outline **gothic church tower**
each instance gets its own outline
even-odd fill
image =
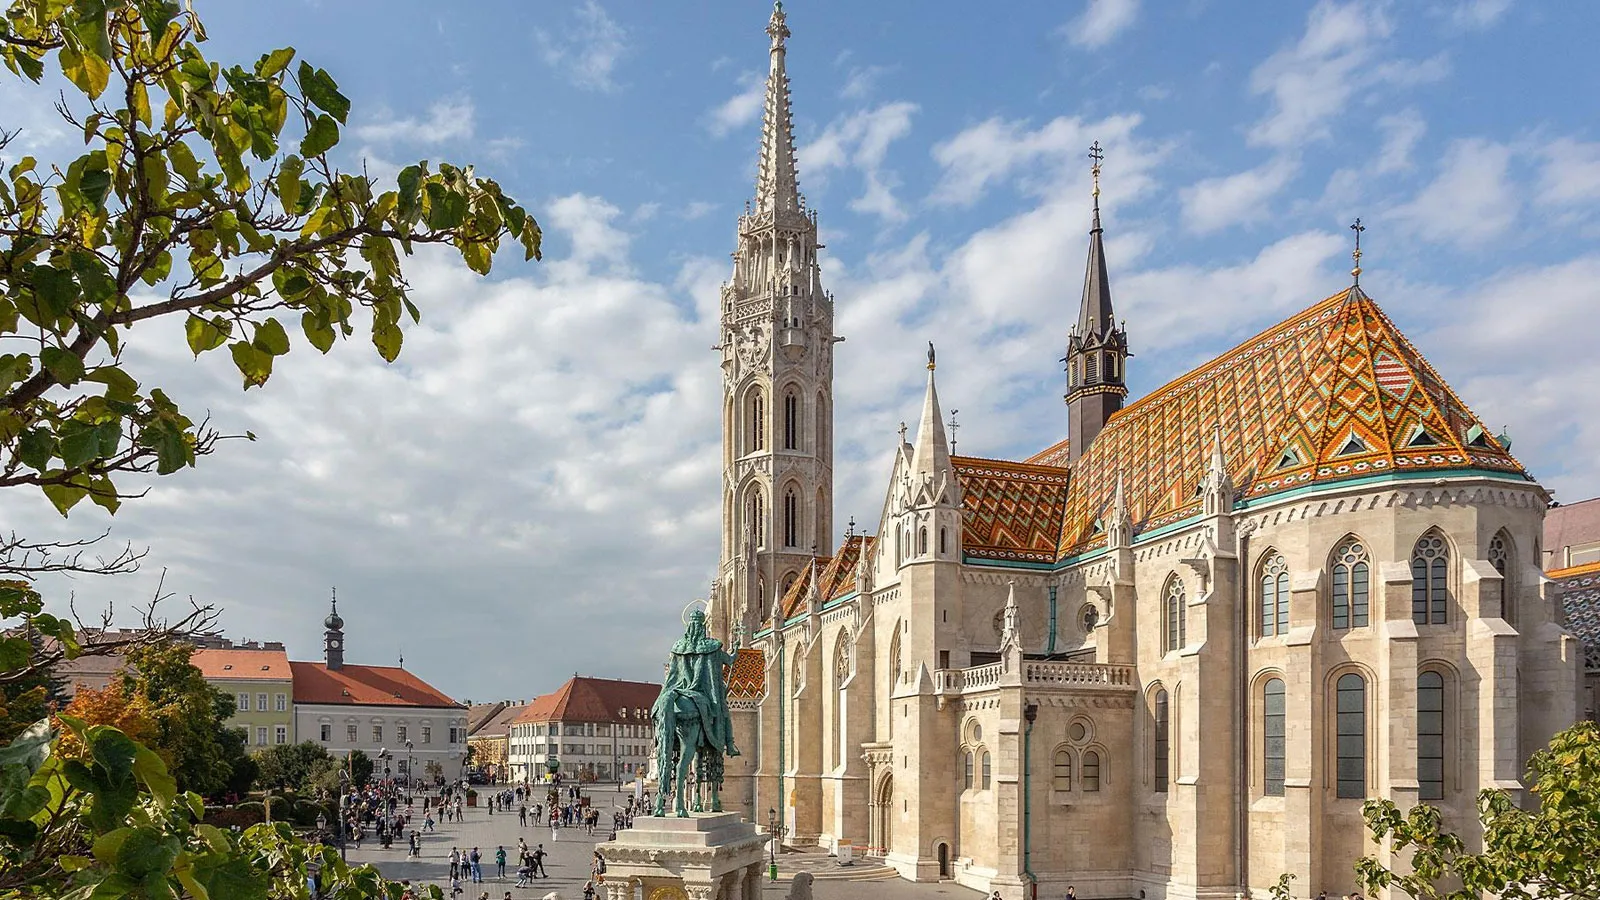
[[[723,536],[719,574],[711,604],[712,631],[724,640],[750,634],[765,620],[783,591],[818,554],[830,552],[832,544],[832,411],[833,343],[833,299],[820,286],[816,214],[807,209],[798,189],[788,76],[785,69],[786,17],[779,2],[769,19],[770,65],[754,205],[739,218],[732,274],[721,290],[720,349],[724,376],[723,433]]]
[[[1085,453],[1112,414],[1120,410],[1127,395],[1125,363],[1129,355],[1126,331],[1115,323],[1103,244],[1099,204],[1100,147],[1097,141],[1091,149],[1093,184],[1093,218],[1085,279],[1078,320],[1070,335],[1065,359],[1069,389],[1064,398],[1069,408],[1069,460],[1074,462]]]

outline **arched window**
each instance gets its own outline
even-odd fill
[[[1449,549],[1442,536],[1437,531],[1430,531],[1417,541],[1411,556],[1413,619],[1415,624],[1443,624],[1447,623]]]
[[[783,576],[782,585],[782,596],[786,597],[797,578],[797,573],[791,572]]]
[[[905,543],[902,528],[898,523],[895,530],[895,563],[897,570],[903,563],[904,555],[904,545]]]
[[[947,539],[946,537],[947,529],[941,526],[938,532],[938,552],[942,555],[947,553]]]
[[[1088,354],[1085,358],[1085,384],[1092,383],[1098,380],[1098,356],[1095,354]]]
[[[1170,577],[1164,592],[1166,625],[1166,643],[1164,654],[1176,651],[1186,646],[1186,629],[1187,607],[1183,582],[1175,575]]]
[[[1072,787],[1072,762],[1070,750],[1062,749],[1056,751],[1054,755],[1053,780],[1053,790],[1058,791],[1070,791]]]
[[[764,399],[760,391],[756,390],[751,393],[749,403],[747,440],[747,452],[755,452],[764,449]]]
[[[1263,637],[1287,634],[1289,614],[1289,580],[1286,563],[1282,555],[1274,552],[1263,562],[1261,580],[1260,633]]]
[[[1437,671],[1425,671],[1418,676],[1417,687],[1418,720],[1417,725],[1418,748],[1417,766],[1420,800],[1440,800],[1444,795],[1445,724],[1444,719],[1444,679]]]
[[[1501,595],[1502,617],[1509,623],[1515,623],[1514,585],[1512,577],[1511,553],[1512,541],[1508,533],[1503,529],[1491,539],[1486,556],[1488,560],[1502,577],[1501,586]]]
[[[799,419],[800,413],[797,395],[791,390],[784,395],[784,450],[799,450]]]
[[[1097,751],[1087,750],[1082,754],[1081,779],[1082,789],[1086,792],[1098,792],[1100,788],[1100,759]]]
[[[1341,629],[1366,627],[1369,623],[1369,577],[1370,565],[1366,548],[1357,538],[1349,537],[1335,549],[1332,577],[1333,594],[1332,601],[1332,628]]]
[[[921,527],[918,532],[917,545],[917,551],[918,555],[925,555],[928,551],[928,532],[926,527]]]
[[[797,546],[798,540],[798,501],[792,488],[785,491],[783,514],[783,545],[787,547]]]
[[[964,753],[964,765],[963,788],[970,791],[974,786],[974,753],[969,750]]]
[[[1168,693],[1162,688],[1156,694],[1154,700],[1154,776],[1155,792],[1164,793],[1168,792],[1169,774],[1169,748],[1170,730]]]
[[[991,786],[991,758],[989,752],[986,750],[982,752],[981,761],[981,789],[985,790],[989,790]]]
[[[1285,792],[1286,746],[1286,693],[1284,680],[1275,677],[1266,681],[1263,688],[1263,774],[1264,794],[1268,796],[1283,796]]]
[[[1365,749],[1365,682],[1358,673],[1345,673],[1336,681],[1336,797],[1348,799],[1362,799],[1366,796],[1365,785],[1366,764]]]
[[[764,547],[766,542],[764,508],[764,503],[761,491],[759,487],[751,489],[747,501],[747,512],[749,527],[757,547]]]
[[[824,548],[828,548],[833,546],[827,523],[828,505],[824,491],[820,487],[816,493],[813,510],[814,520],[813,545]]]

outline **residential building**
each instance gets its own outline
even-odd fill
[[[1044,450],[1018,461],[955,456],[945,428],[929,346],[921,417],[893,441],[876,534],[849,533],[835,546],[831,519],[834,299],[821,286],[817,217],[798,192],[786,51],[790,32],[780,6],[767,24],[769,67],[755,199],[737,224],[737,250],[719,301],[724,455],[722,559],[707,619],[740,652],[729,679],[739,756],[728,760],[723,802],[758,822],[777,809],[790,843],[859,847],[915,881],[948,878],[1009,900],[1039,896],[1177,898],[1263,897],[1283,872],[1304,896],[1347,891],[1356,859],[1404,867],[1406,854],[1369,840],[1361,806],[1370,797],[1435,804],[1471,847],[1479,838],[1476,797],[1486,787],[1522,794],[1526,760],[1577,716],[1580,651],[1538,566],[1548,495],[1361,286],[1358,248],[1351,283],[1131,403],[1126,369],[1145,323],[1117,318],[1101,224],[1098,144],[1082,297],[1061,299],[1058,327],[1065,333],[1065,415],[1026,436]],[[533,733],[534,752],[571,739]]]
[[[343,622],[335,604],[325,623],[325,654],[323,662],[292,662],[295,730],[302,740],[316,741],[338,757],[359,749],[373,758],[386,749],[392,756],[389,773],[402,780],[414,772],[417,779],[426,778],[428,762],[439,763],[443,778],[459,777],[464,766],[467,741],[467,709],[402,667],[345,664]],[[385,763],[377,764],[381,774]]]
[[[273,642],[252,648],[214,649],[202,648],[194,651],[191,661],[202,673],[208,683],[225,692],[235,700],[234,709],[226,724],[243,730],[248,752],[258,752],[270,746],[295,743],[293,674],[283,644]]]
[[[525,702],[500,701],[493,704],[471,705],[469,709],[468,744],[471,749],[473,763],[495,782],[509,779],[508,759],[510,726],[527,707]]]
[[[509,724],[508,766],[512,780],[532,782],[547,777],[549,761],[557,759],[562,778],[589,781],[622,781],[646,773],[654,742],[650,713],[661,685],[575,675],[556,691],[532,700]]]

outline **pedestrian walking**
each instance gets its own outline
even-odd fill
[[[459,875],[453,875],[451,878],[451,896],[452,900],[460,896],[464,893]]]
[[[481,856],[479,849],[475,846],[469,855],[472,883],[482,883]]]
[[[526,827],[528,818],[528,811],[526,805],[519,805],[519,823],[521,827]]]
[[[582,894],[584,900],[595,900],[596,892],[592,881],[587,881],[583,887]]]
[[[507,854],[503,844],[497,848],[495,858],[497,869],[497,877],[502,880],[506,874],[506,866]]]
[[[542,844],[539,844],[533,854],[533,865],[535,873],[542,877],[548,878],[549,876],[544,863],[547,854]]]
[[[455,879],[459,877],[460,873],[461,854],[458,847],[452,847],[449,857],[449,864],[450,878]]]

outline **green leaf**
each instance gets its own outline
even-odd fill
[[[72,508],[88,494],[86,487],[76,483],[53,483],[41,486],[42,491],[64,518]],[[74,482],[80,477],[75,475]]]
[[[300,145],[300,152],[305,158],[318,156],[335,146],[339,140],[338,124],[328,114],[320,114],[314,121]]]
[[[168,151],[168,155],[173,169],[191,183],[199,180],[200,166],[187,144],[180,140],[174,143]]]
[[[274,318],[269,318],[257,327],[253,343],[256,348],[274,356],[280,356],[288,353],[290,349],[289,339],[282,325]]]
[[[38,266],[33,270],[32,277],[34,292],[36,296],[48,312],[59,318],[67,316],[79,295],[78,287],[71,272],[49,266]]]
[[[50,461],[56,453],[56,441],[54,436],[49,430],[42,428],[26,430],[20,435],[17,453],[18,458],[25,464],[38,471],[42,472],[48,468]]]
[[[98,98],[107,86],[110,74],[110,67],[106,60],[91,53],[81,53],[70,45],[62,47],[58,53],[58,58],[63,74],[92,100]]]
[[[373,343],[384,360],[391,363],[398,357],[403,343],[403,332],[397,325],[382,323],[375,318],[372,337]]]
[[[276,184],[280,201],[285,211],[291,214],[298,213],[302,185],[300,179],[303,169],[303,161],[299,156],[290,155],[283,160],[280,166]]]
[[[91,480],[90,500],[114,516],[120,507],[121,500],[117,493],[114,485],[110,478],[105,476],[101,476]]]
[[[291,46],[275,50],[262,56],[255,66],[255,74],[263,78],[270,78],[284,71],[295,55],[295,51]]]
[[[302,315],[302,324],[303,330],[308,340],[316,349],[325,354],[331,349],[336,337],[334,330],[329,323],[325,321],[314,312],[308,311]]]
[[[460,226],[465,219],[467,211],[467,202],[465,197],[451,190],[439,182],[429,182],[426,187],[426,194],[428,202],[427,223],[430,228],[444,230]]]
[[[345,123],[350,106],[350,101],[340,93],[334,80],[323,69],[315,69],[303,60],[298,69],[298,79],[306,100],[330,114],[341,124]]]
[[[274,357],[256,348],[250,343],[243,341],[237,341],[229,346],[235,363],[243,377],[245,389],[264,384],[270,376]]]
[[[120,368],[110,365],[103,365],[96,368],[84,377],[85,381],[103,384],[107,387],[104,396],[109,400],[128,402],[132,401],[137,397],[138,382]]]
[[[232,321],[219,315],[208,320],[191,313],[186,320],[185,329],[189,346],[196,358],[200,353],[220,347],[232,334]]]
[[[66,350],[52,346],[44,348],[40,353],[40,360],[45,369],[64,387],[71,387],[84,377],[85,369],[82,360],[74,354]]]

